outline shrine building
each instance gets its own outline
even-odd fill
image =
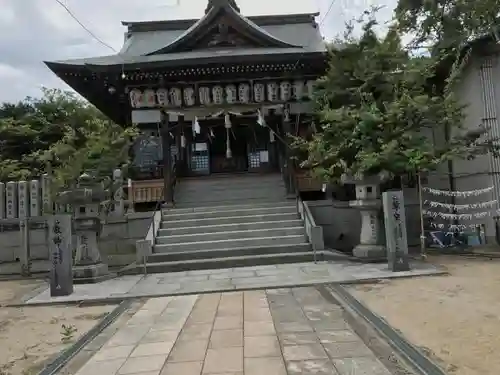
[[[170,185],[174,174],[178,178],[201,178],[218,174],[262,174],[282,172],[288,193],[321,190],[321,184],[296,166],[283,142],[287,142],[287,134],[305,136],[312,131],[312,93],[314,81],[325,72],[327,64],[325,43],[316,20],[319,13],[275,15],[244,17],[235,0],[209,0],[204,15],[199,19],[135,22],[121,22],[126,28],[124,44],[118,54],[91,58],[45,62],[53,72],[115,122],[123,126],[134,124],[140,129],[140,136],[133,148],[133,163],[129,175],[129,199],[135,204],[171,201],[173,193]]]

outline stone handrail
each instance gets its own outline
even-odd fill
[[[151,222],[146,236],[144,240],[140,240],[136,241],[136,264],[144,264],[145,270],[146,273],[146,264],[148,256],[153,254],[153,248],[158,231],[160,229],[160,225],[162,217],[162,199],[160,198],[157,202],[152,216],[151,217]],[[172,167],[172,177],[170,183],[174,195],[178,181],[178,179],[177,172],[178,174],[177,162],[175,162]],[[164,197],[164,190],[162,187],[160,197]]]
[[[297,207],[301,220],[303,221],[307,237],[313,248],[313,254],[315,264],[317,261],[317,250],[321,251],[325,249],[324,242],[323,232],[323,228],[315,223],[315,221],[308,204],[299,197],[297,197],[296,201]]]

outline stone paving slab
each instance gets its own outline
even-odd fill
[[[260,375],[264,374],[285,375],[392,375],[356,334],[343,318],[341,307],[326,301],[314,287],[219,293],[150,299],[114,336],[74,375],[211,375]],[[320,332],[314,328],[318,325],[334,327]],[[303,312],[300,323],[294,321],[299,311]],[[317,315],[307,316],[309,311],[314,311]],[[286,330],[278,329],[286,323]],[[286,311],[290,311],[292,316],[287,316]]]
[[[349,283],[380,279],[445,274],[444,270],[429,264],[418,262],[412,263],[410,271],[400,272],[393,272],[389,271],[386,264],[366,264],[344,261],[334,262],[304,263],[258,266],[211,270],[189,271],[171,273],[161,273],[146,275],[123,276],[96,284],[75,285],[73,295],[62,297],[51,297],[48,287],[37,295],[27,298],[26,304],[43,304],[88,301],[118,300],[128,298],[170,296],[202,293],[301,286],[334,283]]]

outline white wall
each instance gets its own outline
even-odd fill
[[[498,55],[484,56],[473,54],[459,84],[457,93],[467,106],[466,110],[465,127],[471,129],[477,128],[481,124],[491,127],[491,134],[497,138],[500,134],[500,126],[497,114],[500,109],[500,67]],[[453,170],[456,190],[461,191],[475,190],[494,186],[492,193],[474,197],[457,199],[455,204],[467,204],[499,199],[500,185],[500,161],[489,155],[484,155],[472,160],[458,160],[453,162]],[[481,219],[462,221],[461,224],[486,224],[486,235],[492,242],[495,236],[495,227],[493,217]],[[489,112],[486,111],[485,107],[489,107]],[[479,209],[476,211],[487,211]]]

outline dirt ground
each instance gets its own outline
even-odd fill
[[[349,291],[380,316],[385,318],[392,327],[399,330],[409,341],[418,346],[444,368],[450,375],[500,375],[500,259],[492,260],[486,258],[476,259],[462,258],[455,256],[428,257],[428,261],[446,266],[451,275],[386,281],[379,284],[350,286]]]
[[[38,307],[13,308],[1,306],[10,303],[18,302],[21,296],[35,289],[41,285],[41,281],[33,281],[4,281],[0,282],[0,375],[30,375],[35,374],[41,370],[47,362],[89,330],[107,313],[112,310],[115,306],[92,306],[88,307],[68,306]]]

